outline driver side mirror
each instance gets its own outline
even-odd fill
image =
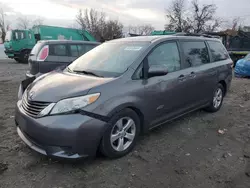
[[[168,72],[167,67],[166,67],[162,65],[151,65],[149,68],[148,72],[148,76],[149,78],[152,77],[159,76],[163,76],[167,74],[168,74]]]

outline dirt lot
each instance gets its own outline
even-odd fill
[[[161,187],[172,188],[184,187],[191,188],[212,188],[216,187],[221,188],[250,188],[250,88],[250,80],[246,79],[233,79],[231,90],[228,94],[220,111],[214,114],[210,114],[202,111],[195,112],[173,122],[158,128],[146,135],[142,136],[134,151],[127,156],[116,160],[109,160],[102,157],[97,157],[96,159],[83,161],[75,164],[55,161],[51,160],[32,151],[18,138],[14,121],[14,110],[19,82],[23,77],[28,66],[6,61],[0,61],[0,188],[6,188],[21,187],[28,188],[32,187],[41,188],[63,188],[72,187],[81,188],[85,187],[120,188],[136,187],[151,188]],[[219,129],[223,130],[224,134],[217,133]]]

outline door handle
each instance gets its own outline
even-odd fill
[[[215,76],[216,75],[216,71],[212,71],[214,72],[211,72],[210,71],[209,76]]]
[[[193,78],[197,77],[196,76],[195,72],[191,72],[189,76],[189,77]]]
[[[179,76],[178,78],[179,82],[180,80],[181,82],[186,80],[186,78],[183,74]]]

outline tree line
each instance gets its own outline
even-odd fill
[[[164,26],[165,30],[179,32],[188,32],[199,33],[216,31],[222,28],[223,23],[225,25],[226,21],[216,16],[217,8],[215,4],[200,4],[198,0],[192,0],[190,6],[187,5],[188,1],[186,0],[173,0],[165,11],[167,22]],[[123,37],[124,26],[119,20],[113,19],[109,19],[104,12],[100,12],[94,9],[86,9],[84,10],[79,10],[76,16],[75,20],[78,25],[74,25],[74,28],[85,30],[92,34],[96,39],[96,40],[101,42],[114,39]],[[130,33],[140,35],[150,35],[154,28],[151,24],[143,24],[141,25],[131,25],[127,26],[127,31]],[[26,17],[19,17],[17,20],[17,29],[28,29],[34,26],[43,24],[43,19],[39,18],[40,19],[31,20]],[[4,11],[0,7],[0,31],[3,42],[5,37],[9,25],[6,21]],[[227,27],[235,29],[238,24],[240,20],[237,18],[235,18],[232,23],[228,23]]]

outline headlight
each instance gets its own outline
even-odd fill
[[[51,114],[58,114],[72,111],[83,108],[84,107],[94,102],[99,98],[100,94],[101,93],[94,93],[96,94],[92,94],[84,96],[72,98],[62,100],[58,102],[57,102],[50,113]]]
[[[21,100],[23,95],[22,87],[20,83],[18,91],[18,100]]]

